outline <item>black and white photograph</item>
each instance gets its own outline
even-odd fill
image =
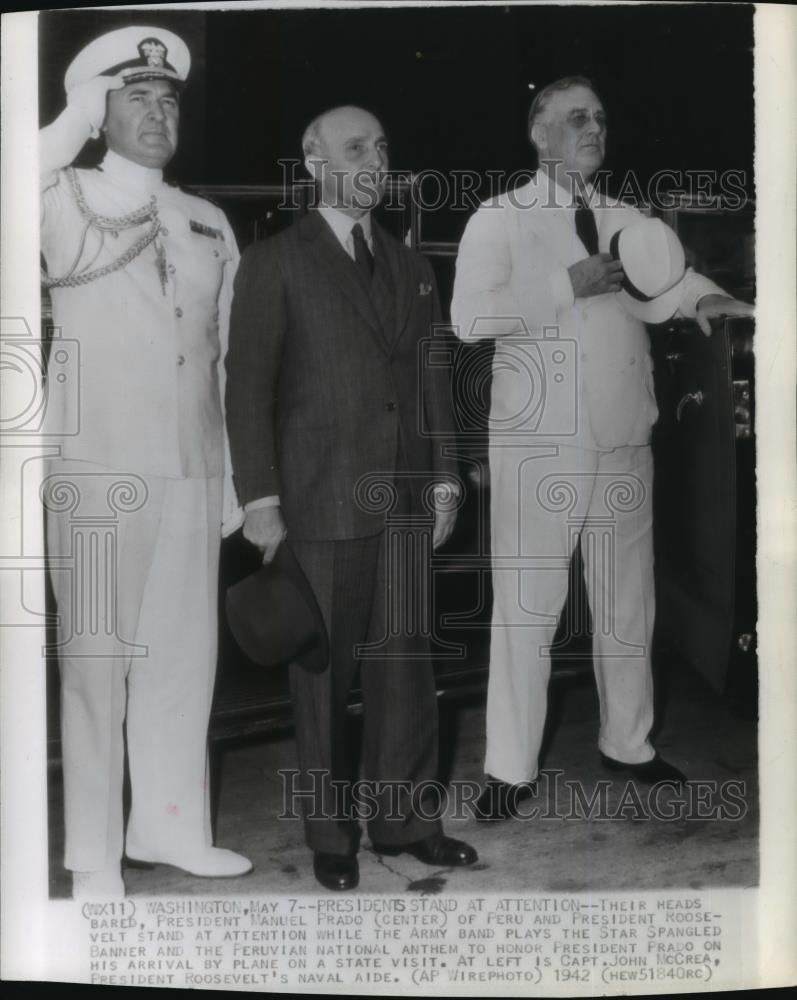
[[[3,977],[106,985],[292,992],[539,996],[685,992],[794,984],[794,669],[794,58],[791,8],[748,4],[327,4],[190,4],[59,9],[3,16],[3,556]]]

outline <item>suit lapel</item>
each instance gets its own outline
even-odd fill
[[[360,277],[356,265],[343,248],[329,227],[318,213],[311,210],[300,224],[302,228],[301,235],[307,241],[321,268],[330,274],[336,286],[353,304],[380,339],[380,343],[384,346],[384,334],[379,314]]]
[[[559,263],[567,267],[583,259],[589,254],[576,232],[572,208],[566,206],[567,196],[544,174],[538,170],[533,181],[521,195],[516,196],[520,205],[526,204],[526,198],[530,204],[536,205],[539,210],[524,213],[536,241],[540,240],[549,247]],[[599,215],[596,210],[596,223],[600,229]]]
[[[407,254],[401,252],[403,248],[385,234],[384,230],[372,220],[372,231],[374,239],[376,267],[372,295],[380,295],[387,309],[379,315],[388,315],[387,310],[391,305],[394,316],[393,328],[389,332],[391,349],[395,345],[404,329],[413,300],[412,289],[412,275]],[[386,293],[393,300],[388,303],[384,299]]]

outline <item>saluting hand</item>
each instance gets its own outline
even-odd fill
[[[601,253],[592,256],[580,261],[568,268],[569,273],[574,292],[575,298],[583,298],[620,291],[624,275],[621,263],[609,254]]]
[[[243,528],[244,537],[263,552],[263,563],[267,564],[272,561],[280,544],[286,536],[287,532],[281,510],[279,506],[269,506],[246,511]]]
[[[91,125],[92,130],[91,134],[92,138],[97,138],[106,116],[107,110],[107,95],[109,91],[122,88],[125,84],[124,78],[120,74],[114,77],[104,76],[97,76],[72,88],[67,95],[67,103],[70,107],[81,111],[86,117]]]

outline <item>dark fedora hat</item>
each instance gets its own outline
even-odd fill
[[[284,540],[278,548],[273,560],[228,589],[226,596],[226,610],[230,628],[239,646],[249,659],[263,667],[296,661],[311,672],[321,672],[326,668],[329,657],[329,643],[324,621],[311,587],[289,545]]]

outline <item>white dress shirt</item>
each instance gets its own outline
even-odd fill
[[[322,205],[317,209],[319,213],[332,230],[336,238],[352,260],[355,260],[354,244],[352,230],[355,224],[359,223],[363,231],[367,246],[373,255],[374,252],[370,211],[357,219],[356,219],[333,207]]]

